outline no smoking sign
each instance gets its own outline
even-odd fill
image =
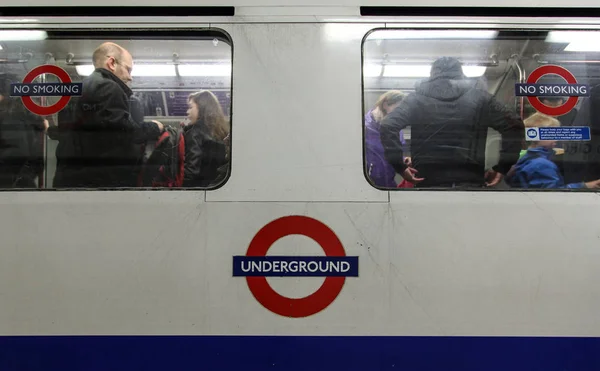
[[[46,116],[56,114],[67,106],[72,96],[81,96],[84,84],[72,82],[68,73],[60,67],[53,65],[42,65],[31,70],[24,78],[22,83],[15,83],[11,84],[11,89],[10,96],[16,97],[20,97],[25,107],[32,113],[42,116]],[[56,96],[61,97],[55,104],[48,106],[44,106],[36,104],[31,97],[35,96],[44,97]],[[51,74],[56,76],[62,82],[58,83],[32,83],[36,78],[45,74]]]

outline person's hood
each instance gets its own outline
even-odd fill
[[[429,78],[422,81],[416,85],[416,93],[439,100],[448,101],[452,101],[459,98],[475,86],[475,82],[467,80],[462,69],[462,64],[456,58],[448,57],[442,57],[435,61],[431,68],[431,73]]]

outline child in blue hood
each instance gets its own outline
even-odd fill
[[[517,163],[509,172],[507,178],[508,183],[513,187],[524,188],[567,188],[571,189],[586,188],[600,188],[600,180],[593,181],[585,183],[584,182],[565,184],[558,167],[552,160],[554,153],[553,149],[556,145],[556,141],[544,140],[544,141],[532,141],[525,154],[523,154]],[[525,128],[538,127],[556,127],[561,125],[557,119],[537,112],[524,121]]]

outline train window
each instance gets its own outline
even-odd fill
[[[230,174],[232,44],[227,34],[214,29],[185,31],[177,30],[152,31],[132,30],[88,31],[76,30],[0,30],[0,189],[100,189],[179,188],[214,189],[224,184]]]
[[[406,188],[441,189],[593,190],[600,187],[600,54],[600,31],[459,29],[427,30],[405,29],[376,29],[367,34],[363,41],[363,88],[364,170],[368,181],[377,188],[386,190]]]

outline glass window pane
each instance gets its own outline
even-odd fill
[[[453,189],[583,190],[598,188],[600,176],[600,124],[595,101],[600,99],[600,35],[598,31],[440,30],[377,29],[366,36],[363,46],[365,172],[369,182],[380,189],[416,188]]]
[[[213,189],[223,184],[229,176],[231,147],[230,128],[232,45],[227,35],[217,31],[113,31],[101,32],[58,30],[0,30],[0,188],[76,188],[80,189],[160,187]]]

